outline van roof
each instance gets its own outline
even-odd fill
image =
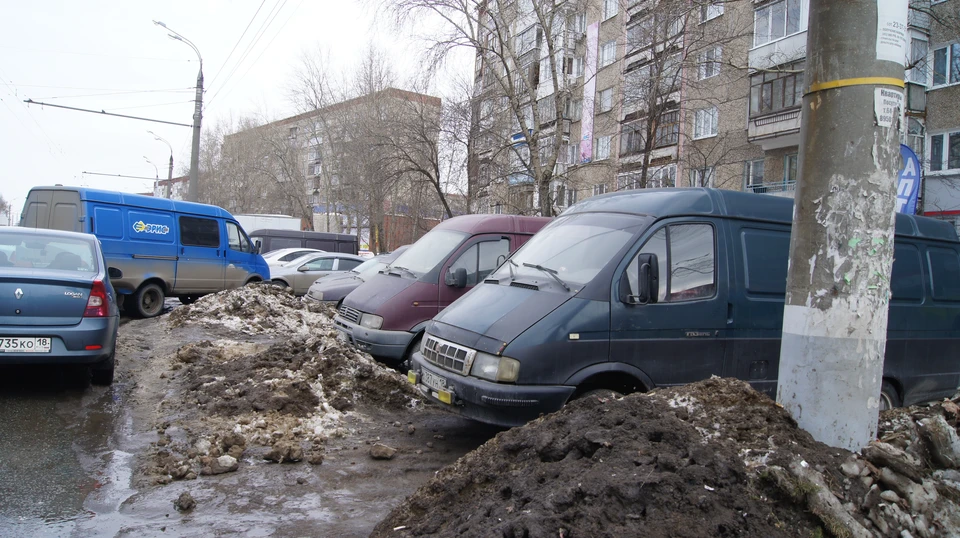
[[[143,195],[79,187],[59,186],[44,186],[42,187],[35,187],[30,191],[65,191],[78,193],[82,201],[98,202],[125,205],[150,209],[233,219],[232,215],[224,209],[213,205],[148,196]]]
[[[480,214],[458,216],[445,220],[433,229],[446,229],[465,232],[473,234],[488,233],[525,233],[534,234],[549,222],[552,218],[514,215]]]
[[[792,224],[794,199],[763,194],[758,194],[719,189],[697,188],[669,188],[665,189],[643,189],[617,192],[592,197],[568,208],[562,215],[596,212],[612,212],[659,217],[689,215],[716,216],[734,216],[744,219]],[[950,223],[931,218],[897,213],[895,235],[918,237],[957,242],[958,236],[955,227]]]

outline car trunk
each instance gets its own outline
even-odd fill
[[[42,278],[25,277],[21,274],[16,276],[0,276],[0,326],[52,326],[75,325],[82,321],[92,286],[93,276],[78,277],[74,274],[45,271]]]

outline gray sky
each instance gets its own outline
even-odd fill
[[[389,25],[375,23],[373,13],[356,0],[180,0],[168,2],[47,0],[24,2],[3,1],[0,10],[0,191],[18,216],[29,187],[58,183],[132,192],[150,192],[153,181],[88,175],[82,172],[152,177],[157,173],[146,157],[158,167],[160,179],[167,177],[168,147],[146,132],[150,129],[172,144],[176,176],[190,159],[191,128],[124,119],[22,103],[23,99],[191,124],[198,63],[194,52],[185,44],[169,38],[165,30],[151,22],[157,19],[193,42],[202,54],[205,80],[204,127],[231,114],[235,117],[265,112],[275,117],[293,112],[284,91],[303,51],[319,47],[327,52],[337,76],[351,69],[371,41],[394,58],[396,71],[404,79],[415,69],[418,44],[397,36]]]

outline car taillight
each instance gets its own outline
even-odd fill
[[[94,281],[85,310],[84,317],[107,317],[109,313],[107,293],[104,283],[101,281]]]

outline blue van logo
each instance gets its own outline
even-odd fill
[[[143,233],[165,235],[170,231],[169,227],[165,225],[155,224],[147,224],[142,221],[137,221],[133,225],[134,230],[139,233]]]

